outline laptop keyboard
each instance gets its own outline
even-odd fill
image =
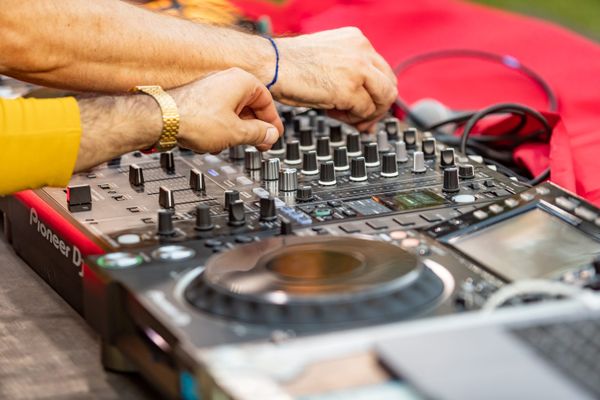
[[[582,320],[556,323],[523,328],[512,329],[512,333],[524,342],[531,346],[543,357],[562,372],[585,387],[597,397],[600,398],[600,320]]]

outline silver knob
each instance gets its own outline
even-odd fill
[[[229,158],[233,160],[243,160],[244,158],[244,151],[246,146],[244,145],[240,145],[229,148]]]
[[[172,190],[166,187],[162,186],[160,186],[159,191],[159,206],[165,209],[173,209],[175,206],[174,196]]]
[[[424,160],[424,156],[423,152],[419,151],[415,151],[413,156],[414,160],[413,167],[412,171],[415,173],[422,173],[426,172],[426,168]]]
[[[279,178],[280,160],[275,158],[262,161],[261,175],[263,181],[275,181]]]
[[[383,130],[380,130],[377,134],[376,141],[377,139],[378,148],[379,152],[388,152],[390,149],[390,145],[388,139],[388,135],[387,131]]]
[[[402,163],[404,163],[408,161],[408,156],[405,142],[403,141],[399,141],[395,143],[395,150],[396,154],[397,162]]]
[[[297,170],[294,168],[287,168],[279,171],[279,190],[283,192],[296,192],[298,184],[297,174]]]
[[[261,167],[261,163],[262,155],[257,149],[253,147],[245,148],[245,154],[244,158],[245,162],[245,170],[259,170]]]

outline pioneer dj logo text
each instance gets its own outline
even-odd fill
[[[29,223],[32,225],[36,224],[37,232],[55,247],[65,258],[70,259],[73,264],[77,267],[80,267],[82,262],[82,256],[80,250],[75,246],[68,245],[57,235],[53,231],[40,221],[36,209],[32,208],[30,210]]]

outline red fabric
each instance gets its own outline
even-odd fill
[[[512,55],[544,77],[559,97],[561,122],[557,125],[549,145],[527,145],[517,151],[516,157],[536,173],[546,165],[548,156],[552,170],[552,180],[600,205],[600,158],[596,155],[600,149],[600,94],[599,90],[600,46],[565,29],[549,23],[457,0],[290,0],[283,7],[256,0],[233,0],[251,18],[270,14],[276,33],[306,33],[344,26],[358,26],[392,66],[412,56],[433,50],[463,48],[484,50],[496,53]],[[435,98],[454,109],[473,110],[502,101],[520,102],[534,107],[542,111],[547,109],[544,93],[528,79],[506,68],[483,61],[463,59],[430,61],[408,69],[399,76],[399,94],[410,103],[425,97]]]

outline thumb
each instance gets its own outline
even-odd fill
[[[240,128],[239,132],[243,132],[243,136],[239,140],[239,144],[247,144],[259,147],[259,150],[268,150],[279,138],[279,131],[275,126],[266,122],[256,119],[250,120],[240,120]]]

